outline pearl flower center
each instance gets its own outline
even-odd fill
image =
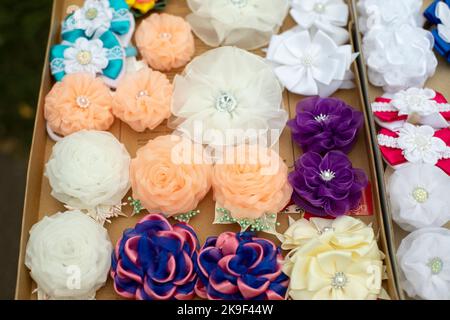
[[[426,151],[430,146],[430,139],[427,137],[420,135],[416,135],[414,138],[414,143],[417,147],[419,149],[423,151]]]
[[[430,259],[429,263],[427,264],[430,268],[432,274],[434,275],[438,275],[443,270],[443,266],[444,264],[441,258],[437,257]]]
[[[230,0],[231,4],[239,8],[243,8],[244,7],[247,5],[247,0]]]
[[[343,289],[347,283],[348,281],[347,277],[346,276],[343,272],[336,272],[332,278],[331,282],[331,286],[335,289]]]
[[[412,193],[413,198],[419,203],[425,203],[428,199],[429,195],[426,189],[419,187],[418,187],[414,189]]]
[[[308,54],[305,54],[301,59],[301,63],[304,67],[309,68],[313,66],[314,66],[314,57]]]
[[[98,15],[98,10],[95,8],[90,8],[86,11],[85,16],[86,18],[90,20],[94,20]]]
[[[227,112],[231,113],[237,106],[237,102],[235,98],[230,94],[226,93],[222,93],[218,98],[216,102],[216,109],[221,112]]]
[[[166,40],[170,40],[172,38],[172,34],[167,32],[162,32],[162,34],[161,32],[159,36],[160,38],[161,39]]]
[[[314,6],[314,11],[317,13],[324,13],[325,9],[325,5],[322,3],[316,3]]]
[[[327,120],[328,120],[329,116],[325,114],[320,114],[314,118],[315,120],[315,121],[319,122],[323,122]]]
[[[323,180],[327,182],[333,180],[335,177],[335,172],[334,172],[331,170],[328,169],[320,172],[320,176],[322,179]]]
[[[92,62],[92,56],[91,52],[84,50],[80,50],[77,55],[77,61],[82,65],[86,65]]]
[[[146,90],[142,90],[138,92],[136,96],[136,100],[137,99],[144,97],[149,96],[148,92]]]
[[[77,96],[76,102],[79,107],[84,109],[89,107],[90,103],[89,99],[87,97],[83,96],[79,96],[78,98]]]
[[[334,231],[334,228],[330,227],[325,227],[323,228],[319,231],[320,236],[321,235],[324,234],[330,231]]]

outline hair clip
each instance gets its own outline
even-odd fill
[[[352,49],[351,45],[337,46],[329,36],[320,30],[313,36],[307,31],[302,31],[295,28],[278,35],[274,35],[271,40],[267,52],[266,59],[274,65],[274,71],[283,85],[290,91],[297,94],[308,95],[318,95],[322,97],[326,97],[331,95],[340,88],[344,89],[353,88],[353,74],[350,70],[353,61],[356,59],[357,55],[352,53]]]
[[[401,228],[407,231],[413,231],[420,228],[433,227],[440,227],[450,221],[450,200],[447,191],[450,186],[450,177],[437,167],[429,164],[411,164],[393,172],[388,179],[388,192],[391,206],[391,213],[394,220]]]
[[[450,105],[442,94],[431,89],[409,88],[409,89],[400,91],[394,94],[386,94],[375,99],[371,106],[377,123],[382,127],[394,131],[398,130],[408,121],[423,125],[427,125],[437,129],[449,127],[450,121]]]
[[[102,131],[89,131],[83,130],[72,134],[57,142],[53,148],[51,156],[45,167],[45,174],[49,181],[52,190],[51,195],[59,201],[65,204],[67,208],[81,210],[102,224],[112,218],[123,214],[121,210],[122,200],[130,188],[129,174],[130,156],[125,148],[111,133]]]
[[[348,5],[342,0],[314,0],[312,1],[292,0],[290,14],[297,24],[304,30],[309,30],[314,34],[319,30],[327,34],[338,45],[342,45],[349,42],[349,33],[346,28],[348,23],[349,11]]]
[[[172,99],[173,88],[166,75],[157,71],[154,71],[146,67],[134,73],[128,73],[120,82],[114,96],[113,111],[114,115],[126,123],[134,130],[141,133],[147,129],[153,130],[165,120],[169,118],[171,114],[170,110]]]
[[[425,228],[413,232],[405,237],[402,241],[397,251],[397,256],[401,271],[400,277],[402,287],[411,298],[416,298],[428,300],[450,300],[450,256],[449,252],[450,244],[450,230],[443,228]]]
[[[183,18],[165,13],[159,14],[155,13],[144,19],[137,29],[135,37],[138,49],[143,57],[152,68],[161,71],[166,71],[185,66],[192,58],[195,51],[194,39],[189,24]]]
[[[176,118],[169,124],[183,134],[198,143],[207,145],[213,148],[241,144],[257,138],[262,143],[263,138],[267,140],[269,145],[276,144],[287,122],[288,116],[282,105],[282,88],[273,71],[262,58],[244,50],[233,47],[222,47],[210,50],[194,59],[185,69],[182,75],[175,75],[172,113]]]
[[[138,150],[136,157],[131,162],[130,170],[133,198],[139,200],[143,207],[151,213],[161,213],[168,217],[177,217],[184,216],[194,210],[210,190],[211,184],[212,167],[202,146],[193,143],[188,139],[173,135],[165,135],[151,140],[143,147]]]
[[[435,29],[431,30],[435,40],[434,45],[435,50],[448,61],[450,62],[450,0],[446,0],[444,1],[434,1],[427,9],[424,14],[427,19],[433,24],[437,25]]]
[[[312,97],[303,100],[298,103],[296,109],[296,117],[288,122],[288,125],[291,129],[293,140],[301,147],[304,152],[311,151],[322,154],[332,150],[338,150],[347,153],[352,149],[357,139],[360,130],[363,124],[363,116],[362,112],[356,110],[341,100],[333,98],[328,98]]]
[[[124,298],[142,300],[190,300],[195,296],[194,288],[197,278],[195,268],[199,246],[199,242],[195,232],[190,226],[184,223],[178,223],[172,226],[161,214],[150,214],[145,217],[133,228],[125,230],[123,235],[117,243],[112,255],[111,276],[114,282],[114,288],[117,293]]]
[[[256,49],[266,45],[269,41],[271,36],[279,30],[287,14],[289,8],[289,4],[288,0],[279,0],[275,2],[270,0],[188,0],[187,3],[192,13],[185,18],[191,25],[194,32],[201,40],[209,46],[215,47],[220,46],[236,46],[243,49],[250,50]]]
[[[195,288],[197,295],[202,298],[212,300],[284,300],[289,280],[282,271],[283,257],[280,250],[269,240],[254,237],[252,233],[238,233],[226,232],[216,237],[209,237],[199,253],[197,265],[198,278]]]
[[[38,300],[74,300],[95,299],[96,291],[104,285],[107,279],[111,263],[112,246],[106,229],[84,214],[79,211],[68,211],[45,217],[31,228],[29,238],[26,249],[25,264],[30,270],[30,274],[37,285]]]
[[[357,208],[361,201],[363,191],[368,184],[368,178],[363,170],[353,168],[351,162],[345,154],[339,151],[331,151],[322,156],[314,152],[308,152],[302,155],[297,161],[295,165],[295,170],[289,174],[289,181],[294,190],[292,198],[297,205],[305,209],[309,213],[320,216],[325,216],[327,215],[335,217],[344,215]]]
[[[386,162],[395,169],[397,169],[409,163],[424,163],[438,166],[448,174],[450,174],[450,129],[446,128],[435,131],[431,126],[415,126],[409,123],[405,123],[403,127],[398,132],[394,132],[387,129],[381,129],[377,138],[380,149]]]
[[[151,11],[159,11],[163,10],[166,6],[166,0],[125,0],[128,5],[136,18],[139,18]]]
[[[84,32],[84,36],[89,38],[95,35],[100,35],[106,31],[109,31],[115,34],[123,47],[127,47],[129,44],[135,29],[135,21],[133,16],[129,10],[128,6],[124,0],[85,0],[82,7],[78,8],[65,19],[62,24],[62,36],[64,40],[69,33],[80,30]]]

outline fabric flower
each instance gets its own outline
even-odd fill
[[[313,97],[302,100],[298,103],[296,109],[296,117],[288,122],[289,127],[291,128],[293,140],[302,148],[304,152],[311,151],[322,154],[332,150],[338,150],[348,154],[357,140],[358,133],[363,124],[363,112],[357,111],[343,101],[335,98],[327,98]]]
[[[391,213],[394,220],[401,228],[408,231],[412,231],[416,229],[428,227],[440,227],[450,221],[450,200],[446,192],[450,186],[450,177],[437,167],[427,164],[411,164],[394,172],[390,177],[388,181],[388,186],[391,208]]]
[[[107,67],[108,63],[107,54],[107,50],[103,47],[103,43],[99,39],[89,40],[85,38],[78,38],[74,44],[74,46],[69,48],[64,52],[65,64],[65,72],[68,74],[80,72],[86,72],[95,75]]]
[[[348,5],[342,0],[292,0],[290,14],[295,21],[302,29],[311,31],[314,35],[319,30],[327,34],[338,46],[349,42],[349,33],[346,28],[348,23],[349,11]]]
[[[424,14],[431,23],[438,25],[432,31],[435,41],[434,47],[437,52],[447,60],[450,61],[450,0],[446,0],[444,1],[434,1],[426,10]]]
[[[445,128],[449,126],[450,118],[450,105],[442,94],[431,89],[414,88],[410,88],[393,94],[386,94],[375,99],[371,106],[377,123],[383,127],[393,131],[397,131],[403,127],[404,123],[408,121],[423,125],[427,125],[437,129]]]
[[[279,249],[269,240],[254,237],[251,233],[238,233],[226,232],[216,237],[209,237],[199,253],[197,264],[198,280],[195,287],[196,294],[204,299],[215,300],[284,300],[288,284],[288,278],[281,272],[283,259]]]
[[[289,8],[289,4],[288,0],[280,0],[276,1],[268,0],[188,0],[187,3],[192,13],[186,17],[196,35],[209,46],[215,47],[220,46],[236,46],[243,49],[250,50],[256,49],[266,45],[269,41],[271,36],[279,30],[287,14]]]
[[[270,145],[276,143],[286,123],[288,116],[282,105],[282,89],[274,73],[262,58],[243,50],[232,47],[223,47],[210,50],[193,60],[185,69],[184,74],[175,76],[172,112],[176,119],[170,124],[194,141],[213,146],[234,145],[243,143],[259,135],[270,138]]]
[[[373,85],[383,87],[385,92],[394,93],[412,87],[422,87],[428,78],[434,74],[437,66],[437,60],[432,50],[434,41],[431,33],[424,29],[407,24],[403,24],[395,28],[377,28],[366,34],[363,40],[363,48],[364,56],[368,69],[368,76],[370,81]]]
[[[114,100],[113,111],[116,116],[129,125],[134,131],[142,132],[148,129],[153,130],[165,120],[169,118],[171,114],[170,110],[173,88],[165,74],[155,71],[148,68],[144,68],[136,73],[127,74],[119,85],[114,96]]]
[[[106,229],[79,211],[68,211],[45,217],[31,228],[26,250],[25,263],[30,270],[30,274],[37,285],[38,299],[65,300],[75,300],[94,299],[97,290],[101,288],[106,282],[111,263],[112,246]]]
[[[187,213],[195,209],[210,190],[211,184],[212,167],[208,160],[201,145],[193,144],[190,140],[174,135],[165,135],[149,141],[145,146],[138,150],[136,156],[131,163],[130,170],[133,198],[140,200],[143,206],[151,213],[161,212],[167,216],[171,216]]]
[[[143,57],[152,68],[162,71],[166,71],[185,66],[192,58],[195,51],[194,39],[189,24],[183,18],[163,13],[164,14],[153,14],[143,20],[137,30],[135,35],[137,46]]]
[[[45,174],[48,178],[52,189],[51,196],[70,207],[86,211],[90,215],[101,222],[112,216],[102,212],[122,203],[122,199],[130,188],[129,173],[130,157],[126,149],[111,133],[102,131],[87,131],[83,130],[72,134],[64,138],[53,147],[51,156],[45,167]]]
[[[450,244],[450,230],[443,228],[425,228],[413,232],[403,239],[397,251],[397,257],[401,270],[401,283],[402,287],[411,298],[418,298],[428,300],[450,300],[450,256],[449,252]]]
[[[101,79],[93,77],[91,74],[79,73],[67,75],[61,82],[57,82],[45,98],[44,115],[50,130],[59,135],[65,136],[84,129],[105,131],[109,129],[114,121],[114,117],[112,113],[112,108],[113,100],[109,89]]]
[[[257,219],[267,213],[276,214],[282,210],[289,202],[292,194],[292,189],[287,180],[288,170],[287,166],[275,151],[261,147],[253,147],[244,145],[228,149],[226,154],[232,154],[214,165],[212,180],[215,201],[222,207],[230,211],[232,217],[236,219]]]
[[[90,37],[98,30],[106,31],[110,28],[114,12],[110,6],[109,1],[105,0],[86,0],[84,4],[80,9],[76,10],[73,14],[73,18],[76,22],[76,26],[81,29],[85,30],[86,36]]]
[[[323,157],[316,153],[312,152],[307,152],[296,162],[294,171],[289,174],[289,181],[294,190],[293,195],[293,199],[296,204],[310,213],[321,216],[327,215],[336,217],[344,215],[357,207],[360,203],[363,191],[366,187],[368,183],[368,179],[363,170],[353,168],[351,162],[345,154],[339,151],[331,151]]]
[[[188,225],[184,223],[179,223],[172,226],[161,214],[151,214],[142,219],[134,228],[125,230],[120,240],[118,241],[112,256],[111,276],[114,281],[114,289],[121,296],[129,299],[146,300],[191,300],[194,296],[194,288],[197,278],[195,270],[195,264],[199,247],[199,242],[194,230]]]
[[[341,88],[351,88],[355,85],[351,82],[354,74],[349,70],[357,55],[352,53],[352,49],[351,45],[337,46],[330,37],[320,30],[313,36],[307,31],[303,31],[295,28],[278,35],[273,36],[267,51],[267,60],[274,64],[274,70],[279,79],[286,88],[293,93],[305,95],[318,95],[324,97],[330,96],[336,91]]]

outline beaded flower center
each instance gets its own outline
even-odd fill
[[[427,265],[429,266],[432,274],[434,275],[438,275],[443,269],[443,260],[438,257],[437,257],[430,259],[430,260]]]
[[[325,9],[325,5],[322,3],[316,3],[314,6],[314,11],[317,13],[324,13]]]
[[[248,2],[248,0],[230,0],[231,4],[239,8],[242,8],[246,6]]]
[[[85,17],[86,15],[86,18],[90,20],[94,20],[98,15],[98,10],[95,8],[89,8],[86,12]]]
[[[82,50],[78,52],[77,57],[77,61],[82,65],[86,65],[92,62],[92,56],[91,52],[84,50]]]
[[[172,34],[167,32],[163,32],[159,34],[160,39],[166,40],[170,40],[172,38]]]
[[[429,196],[427,190],[421,187],[418,187],[414,189],[412,193],[413,198],[419,203],[423,203],[427,201]]]
[[[430,145],[430,139],[427,137],[420,135],[416,135],[414,139],[414,143],[417,147],[419,149],[423,151],[425,151],[429,149]]]
[[[328,169],[320,172],[320,176],[322,179],[323,180],[327,182],[332,180],[334,179],[336,174],[332,170]]]
[[[89,99],[87,97],[83,96],[79,96],[78,98],[77,96],[76,102],[79,107],[84,109],[89,107],[90,103]]]
[[[421,96],[417,95],[411,95],[406,98],[406,100],[408,105],[414,110],[416,110],[426,103],[427,99]]]
[[[314,118],[315,120],[315,121],[319,122],[323,122],[327,120],[329,117],[328,115],[324,114],[320,114]]]
[[[230,94],[226,93],[222,93],[218,98],[216,102],[216,109],[221,112],[227,112],[231,113],[237,106],[237,102],[235,98]]]
[[[348,281],[347,277],[346,276],[343,272],[336,272],[332,278],[331,285],[334,289],[340,289],[344,288]]]

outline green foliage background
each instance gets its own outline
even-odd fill
[[[0,0],[0,7],[0,143],[0,152],[26,157],[30,146],[39,87],[43,64],[51,14],[52,0]]]

